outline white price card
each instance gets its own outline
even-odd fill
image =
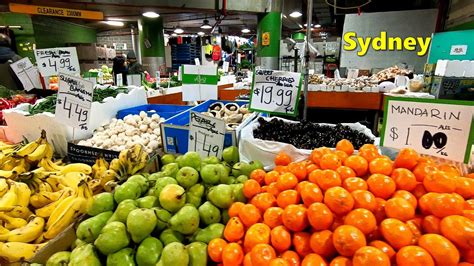
[[[228,73],[229,71],[229,63],[230,62],[227,61],[223,62],[223,69],[225,73]]]
[[[474,139],[474,126],[473,122],[474,108],[473,102],[465,101],[421,99],[388,97],[386,101],[385,108],[383,131],[381,135],[381,146],[400,149],[405,148],[412,148],[421,154],[430,155],[454,161],[468,163]]]
[[[117,77],[116,83],[118,83],[115,85],[120,87],[123,86],[123,77],[122,73],[118,73],[116,77]]]
[[[35,88],[42,89],[42,85],[40,79],[38,70],[32,63],[29,58],[25,57],[25,58],[11,64],[10,66],[22,84],[24,89],[27,91],[29,91]]]
[[[296,116],[298,105],[302,79],[301,73],[281,71],[263,69],[259,69],[254,72],[252,87],[250,97],[250,109],[256,111],[264,112],[283,115],[291,115]]]
[[[130,86],[136,86],[140,87],[141,85],[141,75],[139,74],[131,74],[127,75],[127,85]]]
[[[206,66],[186,65],[182,65],[181,68],[183,88],[182,91],[182,101],[198,101],[214,99],[218,99],[218,92],[217,87],[218,81],[217,68],[214,66]]]
[[[199,65],[197,66],[201,65],[200,62],[199,58],[195,58],[194,61],[195,61],[195,65]]]
[[[215,156],[221,159],[224,144],[225,128],[225,123],[223,119],[220,119],[201,114],[197,112],[191,111],[190,113],[189,136],[188,147],[188,151],[197,151],[200,155],[205,157],[210,156]]]
[[[80,67],[77,55],[76,47],[62,47],[61,48],[35,49],[34,51],[37,65],[40,72],[43,77],[47,77],[51,76],[58,75],[59,72],[67,74],[74,75],[80,74]]]
[[[467,53],[468,45],[452,45],[450,51],[450,55],[466,55]]]
[[[75,128],[79,128],[82,130],[88,130],[88,123],[90,116],[90,111],[93,98],[93,83],[89,81],[73,76],[67,74],[59,73],[59,88],[57,98],[55,113],[56,119],[66,124]]]
[[[358,77],[359,73],[359,69],[351,69],[353,68],[347,70],[347,79],[356,79]]]

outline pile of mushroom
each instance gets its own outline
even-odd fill
[[[223,119],[225,121],[227,130],[234,130],[246,119],[251,115],[251,113],[248,108],[248,104],[240,106],[235,103],[229,103],[225,104],[221,102],[217,102],[210,105],[207,112],[201,112],[203,114],[214,117]]]

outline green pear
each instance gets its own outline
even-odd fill
[[[159,205],[159,201],[157,197],[155,196],[145,196],[136,200],[138,207],[143,208],[147,208],[147,209],[160,206]]]
[[[155,266],[159,259],[161,255],[163,249],[163,245],[159,239],[152,237],[146,237],[140,244],[137,249],[135,257],[138,266]]]
[[[141,196],[142,192],[140,184],[136,182],[126,182],[116,187],[114,193],[114,198],[117,203],[119,203],[127,199],[133,199],[133,200],[137,199]]]
[[[136,265],[134,259],[134,250],[131,248],[126,248],[119,250],[120,251],[108,255],[107,258],[107,265],[128,266],[134,266]]]
[[[242,169],[243,169],[249,165],[245,162],[236,162],[232,167],[232,175],[235,177],[239,177],[237,176],[243,175]]]
[[[241,172],[243,175],[250,176],[251,172],[254,170],[259,169],[263,169],[263,165],[260,161],[256,160],[255,160],[241,166]]]
[[[201,204],[202,198],[204,194],[205,188],[202,184],[198,183],[199,184],[196,184],[187,190],[186,195],[186,203],[188,203],[194,205],[195,207],[199,207]]]
[[[71,245],[71,250],[76,249],[74,248],[78,247],[88,244],[87,242],[83,241],[80,239],[76,239]]]
[[[219,164],[220,162],[219,158],[218,158],[215,156],[208,156],[210,157],[206,157],[202,159],[202,163],[207,164]]]
[[[113,194],[108,192],[104,192],[93,196],[93,200],[91,205],[88,207],[87,214],[90,216],[94,216],[104,212],[111,211],[115,210],[115,203]]]
[[[199,207],[198,212],[199,210],[200,219],[204,224],[209,225],[214,223],[218,223],[221,219],[221,217],[220,210],[210,202],[208,201],[207,201]]]
[[[146,192],[148,189],[149,188],[148,179],[146,178],[142,175],[137,174],[128,178],[126,182],[136,182],[140,185],[142,194]]]
[[[155,232],[158,233],[158,234],[168,226],[168,222],[172,215],[166,210],[162,208],[156,207],[152,208],[153,212],[154,211],[157,218],[157,223],[155,228]]]
[[[234,201],[233,189],[230,185],[222,184],[221,184],[211,188],[207,196],[209,201],[212,203],[216,206],[223,209],[227,209],[231,206]]]
[[[231,184],[230,186],[232,187],[233,197],[235,202],[241,202],[245,203],[246,202],[246,198],[244,194],[243,193],[243,184],[239,183],[237,184]]]
[[[169,163],[171,164],[167,164],[162,167],[161,170],[165,176],[171,177],[175,178],[178,171],[181,166],[180,166],[176,163]]]
[[[235,146],[232,146],[225,148],[222,153],[223,160],[227,163],[231,165],[235,164],[235,163],[239,162],[239,152],[237,147]]]
[[[180,242],[184,241],[184,236],[180,233],[171,229],[166,229],[162,231],[159,238],[160,238],[160,240],[163,244],[165,246],[169,245],[170,243],[177,242],[182,243]]]
[[[193,242],[186,246],[189,256],[189,266],[206,266],[207,264],[207,246],[205,243],[201,242]]]
[[[165,154],[161,157],[161,161],[162,165],[166,165],[172,163],[176,162],[175,161],[175,156],[172,154]]]
[[[199,170],[201,166],[201,159],[200,155],[196,152],[192,151],[190,151],[185,154],[182,157],[179,161],[179,167],[181,168],[187,166],[191,167],[197,170]]]
[[[185,246],[182,244],[177,242],[173,242],[165,246],[162,252],[161,260],[163,264],[163,265],[184,266],[188,266],[189,260],[189,256]]]
[[[67,251],[62,251],[54,254],[47,260],[46,265],[47,266],[59,266],[68,265],[71,256],[71,252]]]
[[[187,204],[179,210],[176,214],[172,216],[170,220],[169,219],[170,228],[182,234],[187,235],[193,234],[199,227],[200,218],[199,213],[195,206],[191,205],[192,204]]]
[[[198,241],[203,242],[207,244],[213,239],[217,238],[221,238],[223,236],[224,228],[225,230],[225,225],[220,223],[215,223],[210,225],[205,228],[198,231],[194,237],[194,241]]]
[[[119,203],[116,210],[115,210],[114,214],[109,220],[113,218],[117,221],[124,223],[127,221],[128,216],[131,211],[138,208],[136,201],[131,199],[127,199]]]
[[[234,178],[231,176],[229,174],[231,170],[226,166],[222,164],[218,164],[216,165],[218,170],[220,179],[219,178],[219,183],[222,184],[232,184]]]
[[[104,255],[108,255],[116,252],[128,246],[130,242],[129,236],[128,236],[125,224],[118,222],[111,222],[104,226],[100,234],[94,243],[95,247]],[[89,265],[87,264],[81,264],[84,265]]]
[[[77,238],[82,240],[88,243],[93,243],[100,233],[102,229],[107,223],[109,219],[113,214],[112,210],[107,212],[104,212],[83,221],[79,224],[77,228],[76,233]]]
[[[171,184],[178,184],[178,183],[175,178],[169,177],[162,177],[164,178],[157,179],[153,188],[150,189],[149,195],[153,195],[157,197],[159,197],[160,194],[162,190],[166,185]]]
[[[237,177],[236,180],[237,182],[242,184],[249,179],[248,178],[248,177],[244,175],[241,175]]]
[[[181,163],[182,158],[183,160],[183,155],[178,155],[175,159],[175,163],[178,163],[179,166]]]
[[[194,185],[199,181],[199,172],[193,168],[191,167],[186,166],[178,170],[176,177],[176,181],[177,179],[179,185],[185,188],[189,188]]]
[[[178,185],[173,184],[169,184],[163,188],[160,194],[159,199],[160,205],[165,209],[171,212],[175,212],[182,208],[184,205],[186,201],[186,194],[184,188]]]
[[[81,266],[85,265],[90,266],[101,266],[101,263],[95,251],[94,247],[95,246],[91,244],[87,244],[76,248],[71,252],[68,266]]]
[[[132,240],[136,243],[140,243],[144,239],[150,235],[156,227],[157,219],[154,210],[150,209],[139,208],[131,211],[127,218],[127,229],[131,236]]]
[[[151,184],[155,184],[154,182],[159,179],[165,177],[165,174],[162,172],[155,172],[157,173],[150,174],[147,179],[148,179],[149,183]]]
[[[204,166],[203,166],[200,171],[201,177],[203,182],[207,184],[218,184],[220,180],[220,172],[221,172],[217,164],[209,164]]]

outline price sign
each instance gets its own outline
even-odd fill
[[[188,145],[188,151],[197,151],[200,155],[205,157],[210,156],[215,156],[221,159],[224,144],[225,126],[224,120],[216,118],[201,114],[197,112],[191,111],[190,114],[189,140]]]
[[[116,83],[117,83],[116,85],[120,87],[123,86],[123,78],[122,73],[118,73],[116,77],[117,77]]]
[[[217,85],[218,81],[217,68],[214,66],[207,66],[185,65],[181,66],[182,81],[183,85],[182,98],[183,101],[197,101],[213,99],[217,99],[218,97]]]
[[[474,108],[472,102],[464,101],[399,98],[389,97],[386,102],[385,107],[385,114],[381,144],[383,146],[400,149],[410,147],[420,153],[434,156],[454,161],[467,163],[469,160],[474,139],[474,126],[473,122]]]
[[[59,75],[59,87],[56,105],[55,117],[60,121],[75,128],[79,128],[82,130],[88,130],[88,124],[93,96],[93,83],[89,81],[73,76],[61,73]]]
[[[51,76],[58,75],[59,72],[71,75],[80,74],[80,68],[78,59],[76,49],[75,47],[60,47],[62,48],[39,49],[34,49],[35,56],[39,71],[43,77],[47,77]]]
[[[228,73],[229,69],[229,63],[230,62],[227,61],[223,62],[223,69],[225,73]]]
[[[254,72],[253,82],[250,97],[250,109],[255,111],[266,112],[275,114],[290,115],[296,116],[297,114],[298,101],[301,88],[301,73],[259,69]]]
[[[127,75],[127,85],[132,86],[141,86],[142,81],[141,80],[141,75],[139,74],[130,74],[132,75]]]
[[[452,45],[450,51],[450,55],[466,55],[467,53],[468,45]]]
[[[29,91],[35,88],[42,88],[41,81],[40,81],[38,69],[33,65],[29,58],[26,57],[16,62],[9,65],[10,66],[22,84],[24,89],[27,91]]]

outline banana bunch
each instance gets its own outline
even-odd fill
[[[0,257],[4,258],[9,262],[16,262],[26,260],[34,256],[46,243],[40,244],[34,244],[19,242],[10,242],[4,243],[0,242]]]
[[[130,149],[126,149],[121,151],[118,158],[112,160],[110,164],[109,169],[115,171],[122,180],[136,173],[146,167],[149,159],[149,155],[144,149],[142,145],[136,144]]]
[[[41,159],[46,158],[52,159],[54,151],[53,147],[51,145],[47,140],[46,136],[46,132],[42,129],[41,135],[38,139],[25,145],[23,147],[12,153],[13,156],[25,158],[30,162],[39,162]]]

